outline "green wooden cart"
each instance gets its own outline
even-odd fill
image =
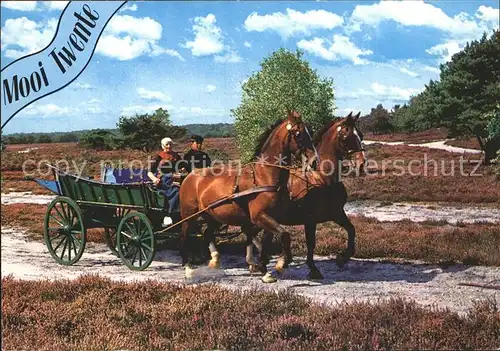
[[[57,194],[56,198],[48,205],[44,221],[44,239],[50,253],[57,262],[64,265],[72,265],[82,257],[87,241],[87,230],[91,228],[104,228],[106,242],[110,249],[132,270],[144,270],[149,266],[154,258],[158,240],[180,237],[180,225],[169,229],[162,226],[165,215],[164,204],[164,196],[154,188],[150,182],[144,179],[146,172],[138,172],[123,171],[128,174],[133,174],[124,181],[110,183],[103,181],[97,181],[65,172],[50,165],[53,171],[55,180],[51,181],[33,178],[29,179]],[[230,238],[239,235],[239,233],[228,234],[226,226],[225,231],[217,232],[218,237]],[[180,220],[180,216],[174,213],[168,215],[173,218],[174,224]],[[197,232],[190,235],[200,237],[202,230],[201,222]]]

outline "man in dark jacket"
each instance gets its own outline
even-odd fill
[[[197,135],[193,135],[190,139],[190,150],[184,155],[182,165],[187,170],[185,171],[190,172],[196,168],[205,168],[211,166],[211,160],[207,153],[201,151],[203,141],[203,137]]]

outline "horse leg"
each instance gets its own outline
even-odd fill
[[[260,228],[250,227],[245,227],[241,229],[246,234],[246,261],[249,267],[249,271],[252,273],[265,273],[260,266],[254,261],[253,248],[254,242],[258,248],[262,246],[257,242],[256,236],[260,230]]]
[[[215,242],[215,236],[214,234],[215,230],[214,226],[210,223],[209,222],[207,228],[204,233],[204,235],[203,233],[205,243],[207,244],[209,249],[211,258],[208,265],[209,268],[218,269],[220,268],[220,255],[216,247]]]
[[[345,213],[344,209],[342,209],[334,216],[333,221],[340,226],[346,230],[348,235],[348,242],[347,249],[340,253],[336,258],[336,263],[339,268],[343,267],[355,253],[355,229],[353,225]]]
[[[190,251],[188,246],[189,240],[188,236],[191,228],[192,227],[189,222],[183,222],[182,225],[182,231],[181,236],[179,242],[179,250],[181,255],[182,261],[182,265],[183,267],[187,265],[189,265],[189,253]]]
[[[279,234],[282,248],[282,256],[279,257],[275,267],[276,271],[281,272],[287,267],[292,260],[291,248],[290,247],[291,242],[290,237],[290,233],[283,228],[277,221],[267,214],[261,212],[257,217],[254,223],[263,229]],[[264,282],[277,281],[268,272],[264,278],[263,277]]]
[[[273,234],[265,229],[263,236],[262,244],[258,243],[257,240],[254,240],[254,245],[259,249],[260,253],[259,257],[258,264],[262,269],[261,272],[266,273],[267,271],[267,265],[270,261],[270,249],[272,245]]]
[[[317,223],[313,222],[307,222],[304,226],[306,239],[307,249],[307,258],[306,262],[310,270],[309,275],[308,273],[308,278],[312,280],[320,280],[325,279],[321,273],[316,266],[314,262],[314,253],[316,237],[315,238]]]

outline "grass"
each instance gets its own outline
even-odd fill
[[[500,225],[486,223],[449,225],[443,222],[429,221],[421,223],[417,223],[407,220],[395,222],[381,222],[377,220],[360,216],[350,216],[357,231],[356,243],[357,249],[355,257],[362,258],[416,259],[431,263],[453,262],[474,265],[500,266]],[[1,222],[3,226],[21,227],[27,230],[32,239],[42,240],[43,234],[43,220],[46,209],[46,205],[24,204],[14,204],[12,205],[1,205]],[[346,247],[347,239],[345,231],[333,223],[326,223],[318,225],[315,253],[322,256],[335,255]],[[304,236],[303,227],[289,227],[292,235],[292,247],[294,255],[304,256],[307,251]],[[243,256],[245,251],[244,236],[242,235],[237,238],[220,245],[222,254],[239,254]],[[92,229],[87,232],[89,242],[104,242],[103,229]],[[275,242],[273,248],[275,254],[279,254],[279,245]],[[178,249],[174,244],[173,249]]]
[[[212,285],[186,287],[149,281],[144,283],[123,283],[92,276],[84,276],[74,281],[42,281],[32,282],[16,280],[10,277],[2,278],[2,322],[3,350],[29,349],[46,350],[160,350],[173,349],[186,350],[228,349],[243,350],[249,349],[270,350],[334,350],[450,349],[497,349],[500,344],[500,314],[494,301],[481,301],[464,316],[442,309],[421,307],[413,302],[396,298],[376,303],[346,303],[331,307],[314,304],[305,298],[287,292],[269,293],[256,291],[234,292]]]

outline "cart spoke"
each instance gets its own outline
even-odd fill
[[[54,249],[54,252],[58,251],[57,250],[61,245],[63,243],[67,241],[67,236],[65,235],[63,235],[63,238]]]
[[[124,253],[124,257],[128,257],[134,247],[135,246],[133,246],[129,244],[128,243],[123,251]]]
[[[68,260],[71,261],[71,252],[73,241],[73,239],[71,235],[70,234],[68,241]]]
[[[58,232],[62,229],[60,228],[50,227],[46,229],[50,232],[50,231],[54,232],[52,231]]]
[[[135,262],[138,250],[137,247],[134,247],[135,249],[133,258],[131,262],[132,265],[134,265],[134,261]]]
[[[130,235],[126,232],[122,230],[121,233],[121,234],[131,240],[132,240],[132,236]]]
[[[61,207],[65,222],[68,224],[69,224],[69,218],[67,210],[69,210],[69,205],[67,205],[68,207],[68,209],[65,208],[65,204],[63,203],[61,203]]]
[[[64,254],[66,250],[67,246],[68,240],[66,240],[63,249],[61,256],[60,255],[61,261],[64,257]]]
[[[136,230],[135,232],[135,229],[130,226],[129,223],[125,222],[125,224],[128,228],[130,231],[130,232],[132,235],[135,234]]]
[[[61,226],[64,227],[64,224],[54,217],[55,216],[49,215],[49,217],[53,219],[55,221]]]
[[[59,209],[56,203],[53,208],[63,223],[64,221],[65,223],[65,218],[64,216]],[[51,216],[52,217],[55,219],[55,217]],[[65,225],[63,224],[62,224],[60,225]]]
[[[52,242],[56,239],[63,237],[64,237],[64,233],[58,233],[57,236],[55,236],[49,239],[50,241],[51,242]]]
[[[152,248],[149,246],[143,243],[141,243],[141,247],[145,248],[150,251],[152,251]]]

